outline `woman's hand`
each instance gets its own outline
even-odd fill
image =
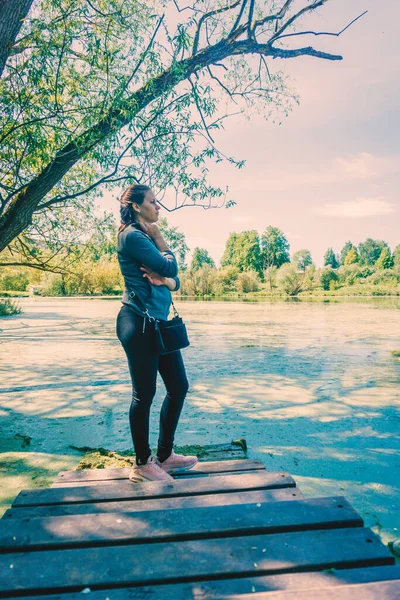
[[[144,272],[143,277],[145,277],[151,284],[159,286],[164,285],[171,291],[175,290],[177,286],[175,279],[167,277],[163,277],[157,273],[150,270],[148,267],[144,266],[139,268]]]
[[[156,223],[138,222],[143,232],[147,234],[151,238],[152,238],[157,248],[160,252],[169,251],[168,245],[164,239]]]
[[[147,266],[143,266],[139,268],[144,272],[143,277],[147,279],[152,285],[160,286],[162,285],[166,285],[166,282],[167,278],[162,276],[146,267]]]
[[[161,233],[156,223],[139,222],[139,224],[143,232],[150,236],[154,240],[160,237]]]

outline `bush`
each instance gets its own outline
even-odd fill
[[[217,270],[209,265],[206,264],[197,270],[190,269],[190,270],[184,272],[180,278],[181,284],[181,292],[183,295],[198,296],[212,295],[214,292]]]
[[[278,286],[282,291],[288,295],[292,296],[296,296],[302,291],[303,285],[303,278],[302,274],[298,273],[292,264],[286,263],[278,270],[277,279]]]
[[[8,316],[16,314],[20,314],[22,311],[14,301],[9,299],[3,299],[5,300],[0,300],[0,317]]]
[[[1,270],[0,281],[0,290],[15,291],[26,291],[28,286],[30,282],[26,268],[5,268]]]
[[[236,282],[238,278],[239,274],[239,270],[235,267],[231,266],[227,266],[217,271],[215,280],[214,289],[214,294],[221,295],[227,293],[231,293],[236,291]]]
[[[114,294],[117,290],[121,290],[123,286],[123,280],[116,257],[108,257],[104,256],[92,266],[90,276],[94,291],[100,294]]]
[[[254,271],[249,271],[245,272],[240,272],[236,281],[236,287],[237,291],[242,293],[257,292],[260,287],[260,281],[256,272]]]
[[[359,282],[359,280],[362,276],[361,273],[363,268],[357,263],[353,264],[342,266],[336,271],[338,278],[339,282],[343,285],[353,285]]]
[[[386,285],[391,287],[395,286],[399,283],[400,279],[396,273],[393,269],[386,269],[377,271],[366,278],[365,281],[366,284],[379,285]]]
[[[42,279],[41,283],[43,287],[40,294],[44,296],[84,295],[101,294],[120,294],[123,287],[123,281],[116,257],[103,256],[99,260],[94,262],[88,261],[84,263],[80,263],[75,267],[74,274],[67,274],[63,275],[57,274],[45,273]]]
[[[318,274],[315,265],[311,265],[306,269],[305,276],[303,280],[303,290],[309,291],[313,291],[318,285],[319,283]]]
[[[336,286],[331,284],[335,284],[338,280],[338,276],[334,270],[330,267],[326,267],[320,271],[319,276],[320,284],[324,290],[336,289]]]

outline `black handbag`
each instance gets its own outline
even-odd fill
[[[154,323],[156,350],[157,354],[162,355],[168,354],[184,348],[190,345],[185,324],[179,315],[172,300],[171,299],[174,313],[174,317],[170,320],[162,320],[156,319],[150,315],[147,308],[135,292],[131,291],[128,296],[134,301],[143,314],[145,320],[146,318],[150,323]]]

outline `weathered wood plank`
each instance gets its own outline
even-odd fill
[[[215,474],[220,473],[228,474],[231,473],[258,470],[265,470],[264,464],[259,460],[248,460],[217,461],[207,462],[200,462],[187,472],[174,474],[174,477]],[[129,472],[130,468],[111,468],[109,469],[89,469],[66,471],[60,472],[54,481],[53,485],[68,482],[78,482],[101,481],[123,479],[128,479]]]
[[[218,477],[231,474],[236,476],[241,475],[245,475],[249,473],[259,472],[263,470],[260,469],[240,471],[219,473],[213,473],[209,474],[205,473],[190,473],[190,471],[186,473],[174,474],[172,475],[175,480],[182,480],[209,477]],[[82,481],[80,482],[76,481],[56,483],[51,484],[51,488],[81,487],[85,486],[112,485],[117,481],[127,481],[128,477],[115,480],[97,480]]]
[[[292,477],[285,472],[271,473],[264,471],[239,476],[231,475],[216,477],[209,477],[170,482],[148,482],[141,484],[135,484],[128,481],[117,481],[113,486],[103,485],[72,488],[57,488],[22,490],[14,501],[12,506],[33,506],[72,503],[81,503],[101,501],[124,500],[139,498],[155,498],[204,494],[233,493],[238,491],[290,487],[295,487],[295,483]]]
[[[375,534],[369,529],[357,528],[308,531],[218,539],[132,545],[6,554],[0,556],[0,595],[5,596],[15,593],[78,591],[84,588],[115,587],[201,580],[205,579],[282,573],[305,570],[320,570],[328,568],[344,568],[376,565],[393,564],[393,557]]]
[[[275,592],[281,590],[307,590],[318,588],[336,588],[345,584],[367,583],[377,581],[382,582],[400,578],[400,566],[376,566],[365,568],[341,569],[330,572],[318,571],[241,578],[200,581],[193,583],[183,583],[164,585],[106,589],[99,591],[91,589],[90,600],[104,600],[108,597],[112,600],[203,600],[219,597],[225,600],[232,594],[248,594],[261,591],[268,592]],[[59,595],[33,596],[25,597],[25,600],[83,600],[82,592]],[[317,599],[324,600],[324,596]],[[271,595],[266,595],[267,600]],[[362,600],[371,600],[367,598]]]
[[[261,503],[230,506],[217,506],[201,508],[184,508],[178,511],[167,510],[133,513],[117,513],[19,519],[12,521],[0,520],[0,552],[4,553],[56,548],[62,548],[104,546],[124,542],[134,544],[156,541],[171,541],[220,537],[235,537],[260,533],[275,533],[289,531],[351,527],[362,527],[364,522],[344,497],[333,497],[302,500],[296,503],[290,502]]]
[[[278,489],[217,494],[149,499],[145,498],[134,500],[90,503],[82,504],[64,504],[27,507],[18,507],[7,510],[2,519],[65,515],[116,512],[131,512],[175,509],[208,506],[228,506],[240,504],[298,500],[305,498],[299,489],[291,487]]]
[[[378,582],[363,584],[357,584],[346,586],[340,586],[333,588],[325,588],[297,591],[296,590],[280,592],[266,592],[254,593],[242,595],[236,594],[220,596],[215,597],[215,600],[219,600],[223,598],[225,600],[400,600],[400,579],[392,581]]]

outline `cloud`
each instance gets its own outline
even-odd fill
[[[264,169],[257,178],[246,178],[246,173],[242,174],[236,185],[231,187],[237,192],[243,190],[247,193],[272,192],[278,192],[294,190],[298,191],[301,188],[307,188],[311,186],[334,185],[360,180],[371,181],[398,173],[400,169],[400,155],[375,156],[366,152],[361,153],[346,157],[340,156],[324,160],[322,164],[312,164],[309,159],[305,164],[300,158],[297,164],[293,162],[289,167]]]
[[[366,179],[379,176],[387,175],[398,171],[400,166],[399,156],[394,156],[378,157],[365,152],[363,152],[350,158],[336,157],[336,163],[343,176],[352,179]]]
[[[349,218],[358,218],[378,216],[386,216],[395,213],[395,205],[389,202],[382,197],[378,197],[376,198],[359,198],[354,200],[334,203],[327,203],[322,206],[312,208],[313,212],[320,215],[329,216]]]

